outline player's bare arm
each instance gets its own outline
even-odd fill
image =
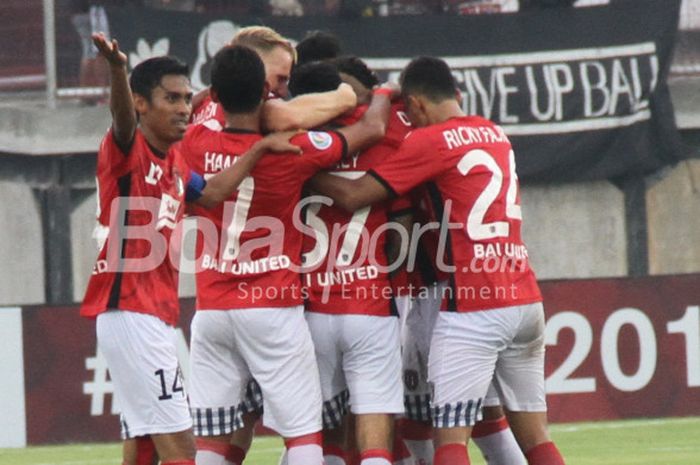
[[[208,96],[209,98],[210,92],[210,88],[208,87],[195,93],[192,98],[192,107],[193,109],[197,109]]]
[[[127,57],[120,49],[116,39],[108,41],[104,33],[100,32],[92,34],[93,41],[101,56],[109,63],[110,77],[110,108],[113,120],[112,124],[114,139],[121,148],[127,148],[133,139],[137,124],[136,114],[127,76]]]
[[[317,127],[354,108],[357,102],[356,94],[348,84],[343,83],[334,91],[307,94],[296,97],[291,100],[273,99],[264,102],[262,116],[263,128],[267,131],[282,131],[300,128],[307,129]]]
[[[320,172],[313,177],[309,182],[309,186],[319,193],[329,197],[342,208],[349,212],[353,212],[359,209],[377,202],[390,198],[393,193],[374,176],[366,174],[359,178],[353,180],[332,175],[326,172]]]
[[[301,154],[301,149],[290,142],[290,138],[296,135],[299,131],[290,131],[271,134],[257,142],[241,156],[239,160],[228,168],[209,179],[196,202],[206,208],[211,208],[231,197],[233,193],[263,155],[271,153],[292,153]]]
[[[387,88],[382,88],[383,90],[373,94],[372,99],[367,110],[359,121],[351,125],[338,130],[345,138],[347,142],[347,150],[349,154],[369,147],[378,142],[384,137],[391,110],[391,101],[397,94],[393,89]]]

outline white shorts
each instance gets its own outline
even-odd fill
[[[262,423],[286,438],[300,436],[321,431],[322,402],[318,371],[312,341],[301,305],[289,308],[264,308],[228,310],[209,310],[197,311],[192,322],[190,368],[190,401],[194,424],[194,434],[200,436],[217,436],[229,434],[242,426],[241,414],[245,411],[246,390],[252,377],[258,382],[262,394],[264,414]]]
[[[106,360],[114,388],[115,397],[118,397],[121,410],[122,438],[127,439],[152,434],[160,434],[180,432],[191,428],[192,422],[177,357],[176,342],[177,333],[173,327],[168,325],[155,316],[128,311],[113,310],[100,314],[97,318],[96,327],[98,348]]]
[[[546,411],[544,376],[544,331],[545,323],[542,303],[465,313],[449,312],[440,312],[434,329],[429,358],[429,379],[433,387],[433,426],[444,428],[473,425],[480,420],[485,397],[492,381],[504,406],[509,410],[538,412]]]
[[[410,419],[418,421],[431,421],[431,416],[431,391],[428,382],[428,371],[427,366],[432,332],[441,304],[441,292],[436,290],[441,289],[442,284],[436,284],[429,287],[425,297],[412,299],[411,306],[405,317],[401,332],[402,362],[404,393],[405,416]]]
[[[329,429],[338,427],[347,409],[348,398],[352,413],[359,414],[384,413],[388,414],[403,413],[403,392],[400,380],[401,365],[398,318],[389,316],[351,315],[332,315],[306,311],[306,316],[315,346],[321,381],[321,386],[324,403],[323,408],[323,418],[324,428]]]

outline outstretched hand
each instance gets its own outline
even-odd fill
[[[302,152],[300,147],[291,143],[290,139],[296,135],[301,134],[302,130],[298,130],[294,131],[288,131],[272,133],[268,135],[261,141],[264,145],[265,149],[270,152],[285,153],[292,153],[301,154]]]
[[[92,40],[99,52],[111,65],[120,66],[126,66],[127,62],[127,55],[120,50],[116,39],[108,40],[103,32],[92,33]]]

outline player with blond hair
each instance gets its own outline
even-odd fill
[[[269,91],[262,109],[262,129],[268,131],[281,131],[300,128],[309,129],[323,124],[355,107],[356,97],[350,86],[342,84],[335,90],[295,97],[290,100],[283,100],[289,97],[288,83],[292,68],[296,61],[296,51],[290,41],[271,28],[263,26],[251,26],[240,29],[228,45],[241,45],[251,48],[257,52],[265,67],[265,78]],[[205,124],[212,129],[221,129],[226,125],[223,110],[220,105],[212,101],[208,89],[197,94],[193,100],[193,112],[191,121],[196,124]]]

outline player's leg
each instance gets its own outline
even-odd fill
[[[440,299],[435,298],[442,293],[435,291],[441,288],[442,284],[429,287],[424,297],[417,297],[413,299],[412,304],[406,316],[401,335],[405,414],[399,423],[400,434],[417,465],[432,465],[434,453],[432,423],[430,405],[431,392],[428,380],[428,361],[432,331],[439,311]]]
[[[194,458],[196,453],[195,444],[190,430],[181,432],[160,434],[152,434],[151,437],[161,461],[161,465],[176,464],[195,464]]]
[[[401,423],[405,418],[403,414],[394,416],[394,437],[392,454],[394,465],[414,465],[414,461],[411,460],[411,453],[405,444],[401,429]],[[402,295],[398,296],[394,295],[394,301],[399,317],[399,331],[401,346],[403,348],[403,336],[407,318],[414,301],[413,297],[409,295]],[[402,375],[403,373],[403,358],[402,360]]]
[[[492,383],[485,399],[483,411],[483,418],[474,426],[471,437],[479,448],[489,465],[525,465],[527,462],[515,438],[506,418],[496,390]]]
[[[515,337],[505,350],[500,353],[495,375],[497,389],[506,409],[506,413],[513,432],[530,465],[564,465],[564,460],[549,436],[547,425],[544,373],[544,333],[545,321],[542,303],[516,307],[510,312],[519,314],[520,322]]]
[[[323,433],[323,446],[324,460],[326,465],[350,465],[350,459],[354,448],[354,444],[350,442],[349,427],[354,425],[354,420],[351,425],[350,419],[352,415],[349,412],[344,418],[341,425],[337,428],[329,429],[324,428]]]
[[[259,384],[263,394],[264,412],[263,423],[276,431],[285,439],[289,465],[321,465],[323,461],[322,440],[322,398],[318,370],[312,340],[301,306],[286,308],[256,308],[236,312],[236,343],[252,374]]]
[[[357,445],[362,459],[362,465],[390,465],[392,461],[394,415],[403,412],[403,391],[401,383],[401,362],[398,318],[391,316],[386,317],[365,315],[344,315],[336,317],[342,320],[342,344],[344,348],[343,368],[350,392],[351,410],[355,416]]]
[[[195,450],[191,427],[192,423],[177,358],[175,329],[154,316],[125,311],[112,311],[99,315],[96,326],[99,349],[106,359],[122,412],[122,437],[126,440],[150,436],[162,462],[183,461],[193,463]],[[146,449],[151,449],[147,442],[137,440],[125,446],[125,463],[134,463],[138,458],[139,444]],[[169,437],[167,448],[161,437]]]
[[[149,435],[145,436],[124,440],[123,445],[123,465],[157,465],[159,461],[155,448],[155,446]]]
[[[507,331],[500,332],[497,328],[508,327],[506,323],[499,320],[503,315],[483,311],[466,313],[440,312],[432,336],[429,363],[429,378],[434,388],[433,405],[433,421],[435,440],[435,465],[465,465],[470,464],[467,449],[467,444],[474,425],[482,417],[482,406],[494,373],[499,348],[504,348],[507,341]]]
[[[244,396],[250,377],[247,367],[236,351],[233,334],[231,315],[234,311],[207,311],[197,311],[191,324],[190,383],[190,401],[197,447],[197,465],[241,465],[246,450],[232,443],[232,438],[236,430],[243,428]]]
[[[347,430],[349,407],[349,394],[342,366],[343,354],[339,339],[339,329],[341,321],[339,316],[306,311],[305,316],[313,342],[318,366],[323,403],[323,448],[326,465],[347,465],[348,437]]]
[[[410,451],[406,445],[403,438],[400,427],[400,420],[399,416],[394,416],[393,420],[394,422],[394,434],[392,454],[393,465],[413,465],[415,464]]]
[[[234,463],[242,463],[250,448],[254,437],[255,426],[262,416],[263,412],[263,404],[262,393],[258,384],[253,378],[247,384],[244,401],[242,406],[243,416],[242,414],[243,426],[234,430],[231,439],[231,452]]]

